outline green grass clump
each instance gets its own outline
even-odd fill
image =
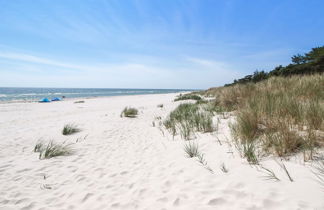
[[[63,127],[62,134],[65,135],[70,135],[81,131],[82,130],[75,125],[73,124],[67,124]]]
[[[190,143],[190,142],[186,144],[185,143],[184,149],[185,153],[186,153],[188,158],[198,157],[199,155],[199,151],[198,144],[194,143]]]
[[[126,107],[125,107],[121,114],[121,117],[125,117],[134,118],[138,115],[138,110],[136,108]]]
[[[201,97],[197,95],[189,94],[181,95],[181,94],[175,99],[174,100],[174,101],[187,100],[194,100],[198,101],[203,99]]]
[[[214,126],[213,128],[212,114],[203,109],[198,105],[189,103],[185,103],[179,105],[176,109],[172,111],[163,123],[167,130],[169,130],[174,137],[179,132],[183,139],[190,140],[196,131],[203,132],[211,132],[215,130]]]
[[[81,100],[83,101],[76,101],[73,103],[85,103],[85,101]]]
[[[39,159],[47,159],[58,156],[64,156],[72,154],[73,152],[69,145],[59,144],[55,143],[52,141],[50,141],[46,146],[46,144],[42,142],[38,142],[34,148],[34,152],[39,152]]]

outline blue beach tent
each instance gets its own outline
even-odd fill
[[[51,101],[47,98],[44,98],[38,102],[42,103],[46,103]]]
[[[57,97],[54,98],[53,97],[51,101],[61,101],[61,99]]]

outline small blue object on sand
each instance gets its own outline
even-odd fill
[[[54,98],[53,97],[51,101],[61,101],[61,99],[57,97]]]
[[[51,101],[47,98],[45,98],[39,101],[41,103],[46,103]]]

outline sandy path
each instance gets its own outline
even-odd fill
[[[183,142],[177,138],[173,140],[167,133],[163,134],[158,128],[151,125],[156,116],[164,117],[178,104],[171,101],[176,94],[129,96],[94,99],[86,99],[84,104],[75,104],[71,101],[47,104],[0,104],[0,151],[0,209],[33,209],[37,210],[46,209],[200,209],[324,209],[324,195],[309,168],[296,161],[286,163],[296,182],[290,182],[274,161],[269,160],[264,163],[275,171],[282,180],[278,182],[265,180],[262,173],[249,165],[236,154],[235,149],[227,146],[225,136],[230,137],[227,125],[228,119],[222,119],[219,131],[213,134],[200,134],[197,140],[213,173],[207,170],[196,161],[185,157],[183,150]],[[74,155],[43,160],[38,160],[38,154],[31,151],[39,138],[46,140],[64,141],[73,143]],[[129,104],[140,109],[139,117],[132,119],[119,117],[121,110]],[[67,137],[60,134],[65,123],[77,123],[83,130],[79,133]],[[224,174],[219,168],[223,162],[230,171]],[[160,103],[164,104],[164,109],[156,108]],[[217,141],[216,135],[222,142],[221,146]]]

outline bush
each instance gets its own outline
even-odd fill
[[[136,108],[126,107],[125,107],[121,114],[121,117],[125,117],[134,118],[138,115],[138,110]]]

